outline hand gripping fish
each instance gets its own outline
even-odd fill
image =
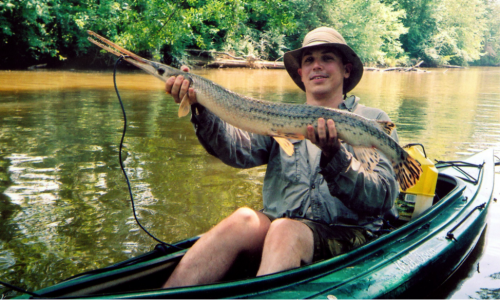
[[[331,119],[335,122],[337,133],[339,138],[353,147],[356,157],[368,171],[372,171],[379,160],[379,155],[376,149],[383,153],[392,163],[398,181],[402,190],[406,190],[416,184],[422,172],[420,164],[407,153],[390,135],[395,126],[393,122],[371,120],[349,112],[325,107],[299,104],[273,103],[239,95],[200,76],[182,71],[163,64],[147,60],[121,47],[91,31],[87,33],[100,41],[88,37],[89,41],[115,55],[120,56],[129,63],[164,81],[173,76],[182,75],[191,82],[191,86],[196,90],[197,102],[229,124],[249,132],[271,136],[277,141],[287,155],[293,155],[294,148],[288,138],[299,139],[305,139],[308,124],[316,126],[318,118]],[[178,113],[180,117],[186,116],[190,110],[190,106],[186,96],[181,102]]]

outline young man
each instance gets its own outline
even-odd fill
[[[166,91],[172,94],[177,104],[187,92],[193,107],[192,120],[199,140],[209,153],[219,158],[225,163],[234,167],[247,168],[267,164],[263,190],[263,211],[257,211],[247,208],[241,208],[215,226],[190,248],[164,286],[173,287],[211,283],[223,278],[237,258],[244,255],[259,264],[257,276],[278,272],[332,257],[360,246],[375,237],[382,224],[384,215],[389,215],[394,212],[394,201],[399,191],[391,164],[381,152],[381,160],[372,173],[366,171],[354,155],[351,147],[338,141],[334,120],[317,119],[317,132],[312,125],[308,126],[307,140],[292,140],[295,151],[291,157],[284,153],[271,137],[257,135],[240,130],[222,121],[196,102],[195,92],[181,75],[166,82]],[[304,39],[302,48],[286,53],[284,59],[286,69],[294,81],[306,94],[306,104],[330,107],[347,110],[371,119],[390,120],[383,111],[358,104],[359,99],[353,96],[345,99],[344,95],[355,87],[360,80],[363,72],[362,62],[338,32],[331,28],[321,27],[309,32]]]

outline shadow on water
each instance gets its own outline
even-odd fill
[[[476,246],[464,263],[461,266],[444,284],[430,295],[430,298],[437,299],[441,299],[448,298],[459,288],[458,284],[471,277],[476,273],[480,273],[480,266],[479,262],[485,247],[485,243],[486,231],[484,231]],[[479,298],[484,299],[483,296]]]
[[[429,295],[429,298],[435,299],[456,298],[461,299],[465,298],[482,299],[500,299],[500,269],[497,269],[498,272],[491,274],[481,271],[482,256],[486,246],[486,236],[488,235],[487,228],[483,233],[478,243],[467,259],[453,275],[440,287]],[[489,280],[496,281],[496,287],[481,287],[483,280]],[[464,286],[464,283],[469,283],[468,285]],[[488,230],[495,230],[493,227]],[[476,284],[469,284],[474,281]]]
[[[500,167],[496,167],[495,188],[493,195],[493,200],[490,205],[487,220],[487,225],[476,246],[458,270],[439,288],[430,294],[429,298],[439,299],[439,298],[468,299],[500,299],[500,269],[498,263],[498,259],[500,256],[500,245],[498,229],[500,224],[500,204],[497,199],[500,199]]]

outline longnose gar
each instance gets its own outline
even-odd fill
[[[296,104],[276,103],[259,100],[239,95],[200,76],[182,71],[160,63],[147,60],[123,48],[93,32],[88,30],[89,35],[97,38],[100,42],[89,36],[89,41],[115,55],[121,57],[126,61],[163,81],[172,76],[182,75],[191,82],[191,86],[195,89],[197,102],[229,124],[249,132],[271,136],[277,141],[287,155],[293,155],[294,149],[288,138],[304,139],[307,131],[307,126],[311,124],[317,126],[318,118],[330,119],[334,121],[339,138],[353,147],[357,159],[362,163],[366,170],[371,171],[379,161],[379,156],[375,148],[384,154],[392,162],[396,177],[403,191],[416,184],[422,171],[419,163],[414,159],[395,141],[390,137],[390,133],[395,127],[394,122],[370,120],[356,114],[327,107]],[[179,113],[180,117],[187,115],[191,109],[186,96],[181,102]]]

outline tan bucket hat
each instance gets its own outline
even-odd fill
[[[346,43],[341,34],[334,29],[326,27],[320,27],[313,30],[306,35],[303,41],[301,48],[291,51],[285,53],[284,58],[284,64],[287,71],[296,84],[303,90],[305,91],[305,87],[298,72],[301,65],[302,53],[303,49],[306,48],[316,46],[332,46],[342,54],[344,64],[349,62],[353,64],[350,77],[344,80],[344,86],[343,90],[344,94],[352,90],[360,81],[363,73],[363,64],[358,56]]]

